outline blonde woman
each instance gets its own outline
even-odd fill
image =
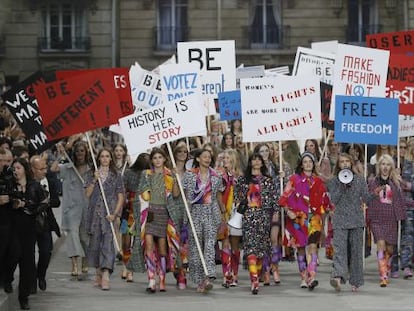
[[[380,279],[380,286],[385,288],[388,284],[388,277],[390,270],[389,260],[393,252],[394,247],[397,243],[398,229],[398,221],[402,220],[406,218],[406,214],[400,186],[399,177],[396,171],[394,161],[390,155],[384,154],[379,159],[376,166],[376,175],[369,183],[369,192],[376,197],[371,201],[367,210],[367,219],[373,234],[375,242],[377,246],[377,256]]]

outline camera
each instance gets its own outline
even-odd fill
[[[0,195],[8,195],[13,203],[14,204],[18,204],[18,200],[23,200],[23,193],[17,190],[17,185],[14,174],[14,170],[13,167],[7,167],[5,166],[0,174]]]

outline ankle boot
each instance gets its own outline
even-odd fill
[[[96,268],[96,274],[95,279],[94,286],[99,287],[101,287],[102,283],[102,270],[100,268]]]
[[[82,273],[87,274],[88,272],[88,264],[87,259],[86,257],[82,257],[81,264],[82,264],[82,268],[81,268]]]
[[[108,269],[104,269],[102,275],[102,281],[101,286],[102,290],[108,290],[110,289],[109,282],[109,273]]]
[[[76,256],[72,257],[71,256],[72,266],[72,270],[71,275],[73,276],[77,276],[79,275],[78,266],[78,257],[74,257]]]

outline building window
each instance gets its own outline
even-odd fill
[[[74,4],[67,2],[60,1],[56,3],[49,4],[43,8],[42,13],[43,31],[43,36],[40,41],[40,46],[41,50],[85,50],[89,49],[89,39],[86,35],[86,19],[85,8],[82,6],[75,6]]]
[[[156,45],[157,49],[166,50],[176,49],[176,43],[182,41],[187,41],[188,33],[187,0],[158,0],[158,18],[156,39],[157,41]]]
[[[370,34],[377,33],[382,31],[382,25],[379,24],[378,17],[378,0],[348,0],[348,16],[347,39],[348,42],[356,42],[361,43],[365,42],[365,35]]]
[[[282,0],[255,0],[250,2],[251,4],[250,12],[254,12],[250,17],[249,23],[250,27],[249,35],[251,48],[277,48],[282,46],[281,18]]]

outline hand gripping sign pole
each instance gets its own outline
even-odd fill
[[[109,209],[108,205],[103,186],[102,182],[100,178],[98,178],[98,182],[103,200],[106,210],[108,216],[111,215]],[[95,171],[97,171],[98,170],[96,160],[94,155],[90,138],[88,133],[85,133],[93,162]],[[110,221],[110,226],[113,237],[114,242],[117,252],[121,252],[119,244],[117,240],[113,222]]]
[[[80,180],[83,185],[85,181],[84,180],[77,169],[73,162],[67,153],[64,147],[60,142],[58,146],[60,150],[58,151],[62,152],[65,157],[68,161],[72,167],[74,171]]]
[[[184,203],[186,212],[190,225],[196,244],[197,249],[199,253],[200,258],[203,268],[206,277],[208,277],[208,271],[207,267],[201,247],[194,225],[190,212],[188,204],[181,182],[179,174],[177,173],[176,175],[180,193]],[[170,158],[174,169],[176,169],[176,164],[170,143],[166,143],[167,146]]]

